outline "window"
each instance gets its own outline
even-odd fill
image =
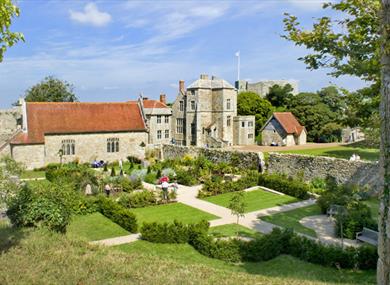
[[[184,111],[184,101],[180,101],[179,104],[180,111]]]
[[[157,118],[157,123],[160,124],[161,124],[161,115],[158,115]]]
[[[253,127],[253,122],[251,121],[248,122],[248,127]]]
[[[243,121],[241,125],[242,125],[243,129],[245,126],[245,121]]]
[[[111,153],[118,152],[119,152],[119,138],[108,138],[107,141],[107,152]]]
[[[231,126],[231,116],[227,116],[227,125],[228,127]]]
[[[226,106],[227,110],[230,110],[231,108],[231,99],[227,99]]]
[[[177,133],[183,133],[183,131],[184,119],[180,118],[176,120]]]
[[[61,149],[62,151],[62,155],[75,155],[75,140],[62,140],[62,145]]]
[[[162,137],[162,132],[163,131],[159,130],[157,132],[157,139],[161,139]]]
[[[195,95],[195,90],[191,90],[191,95]]]
[[[195,101],[191,101],[191,110],[195,110]]]
[[[165,138],[168,139],[169,137],[169,130],[165,130]]]
[[[248,135],[248,139],[253,139],[253,134],[251,133],[249,134]]]
[[[169,122],[169,116],[165,116],[164,120],[167,125]]]

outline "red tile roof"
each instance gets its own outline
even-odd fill
[[[144,101],[143,99],[143,104],[144,108],[168,108],[168,106],[160,101],[156,100],[152,100],[146,99]]]
[[[65,103],[31,102],[26,104],[28,133],[21,133],[12,140],[10,144],[37,144],[44,143],[44,134],[50,134],[92,133],[107,132],[140,131],[147,130],[138,105],[136,102],[118,103]]]
[[[300,135],[304,128],[298,121],[294,115],[290,112],[275,112],[274,114],[273,112],[273,117],[279,122],[285,131],[289,134],[293,134]]]

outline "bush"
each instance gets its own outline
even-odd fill
[[[131,163],[140,164],[141,162],[142,161],[138,158],[134,156],[127,156],[127,160]]]
[[[137,232],[137,220],[135,215],[127,209],[118,204],[114,201],[110,199],[103,196],[100,196],[97,201],[98,205],[98,210],[105,216],[122,227],[130,232],[135,233]]]
[[[78,190],[83,190],[88,183],[92,186],[98,186],[98,180],[96,176],[96,172],[87,166],[85,165],[79,165],[74,163],[70,163],[61,166],[58,169],[56,165],[47,169],[46,174],[46,179],[53,183],[62,184],[72,184]]]
[[[7,206],[8,207],[7,214],[14,226],[20,227],[24,226],[29,227],[39,227],[43,226],[55,231],[65,232],[67,224],[69,223],[72,212],[72,208],[77,200],[78,196],[69,185],[56,185],[49,183],[40,183],[33,187],[25,185],[13,198],[8,201]]]
[[[141,233],[142,239],[152,242],[159,243],[187,243],[194,239],[201,233],[207,232],[209,224],[205,221],[202,221],[196,224],[185,225],[182,223],[175,220],[173,223],[166,223],[160,224],[155,222],[153,223],[144,223],[141,229]]]
[[[126,177],[122,176],[117,176],[119,177],[109,177],[103,181],[104,185],[106,183],[112,184],[113,187],[125,192],[131,192],[138,189],[142,189],[142,182],[138,179],[131,180]]]
[[[368,206],[363,203],[359,201],[355,201],[350,203],[346,207],[346,211],[345,215],[336,215],[336,232],[337,236],[341,236],[341,222],[343,227],[343,236],[350,239],[356,239],[356,233],[362,231],[363,227],[371,226],[373,223],[371,212]]]
[[[206,179],[201,190],[199,192],[198,197],[201,198],[231,192],[241,191],[243,190],[257,185],[258,175],[257,171],[248,171],[242,178],[235,182],[231,181],[227,181],[223,183],[219,179],[212,176],[211,179]]]
[[[287,178],[286,176],[278,174],[259,174],[258,185],[266,187],[297,198],[302,199],[306,199],[310,196],[308,193],[310,189],[309,185],[302,181],[295,179],[291,178]]]
[[[363,270],[371,269],[375,269],[377,264],[378,256],[377,248],[373,246],[367,245],[363,245],[357,249],[357,267]]]
[[[195,175],[189,171],[186,171],[182,169],[177,169],[176,171],[176,175],[177,183],[182,185],[191,186],[198,184],[198,183],[197,179]]]
[[[143,190],[145,191],[133,193],[120,196],[118,203],[122,206],[126,208],[139,208],[157,204],[157,200],[155,196],[154,192],[146,190]]]

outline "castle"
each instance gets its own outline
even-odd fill
[[[15,108],[13,112],[3,111],[0,117],[0,125],[4,125],[5,138],[0,144],[0,155],[9,154],[16,160],[24,163],[28,169],[38,168],[48,164],[62,161],[67,162],[78,160],[82,162],[91,162],[95,159],[109,161],[124,159],[129,155],[143,157],[145,152],[145,145],[168,144],[190,145],[212,147],[223,147],[233,145],[254,143],[255,123],[255,116],[237,116],[237,90],[230,84],[224,80],[213,77],[209,79],[206,75],[201,75],[200,79],[192,83],[185,90],[184,82],[180,81],[179,93],[171,109],[166,103],[166,98],[164,94],[160,94],[160,100],[151,100],[141,97],[137,100],[120,103],[42,102],[21,102],[19,109]]]

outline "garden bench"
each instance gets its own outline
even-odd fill
[[[338,209],[336,205],[332,205],[328,208],[327,213],[327,215],[332,217],[333,216],[337,214],[338,213]]]
[[[377,246],[378,244],[378,232],[375,231],[364,227],[362,231],[357,233],[356,236],[356,240],[357,240],[371,244]]]

